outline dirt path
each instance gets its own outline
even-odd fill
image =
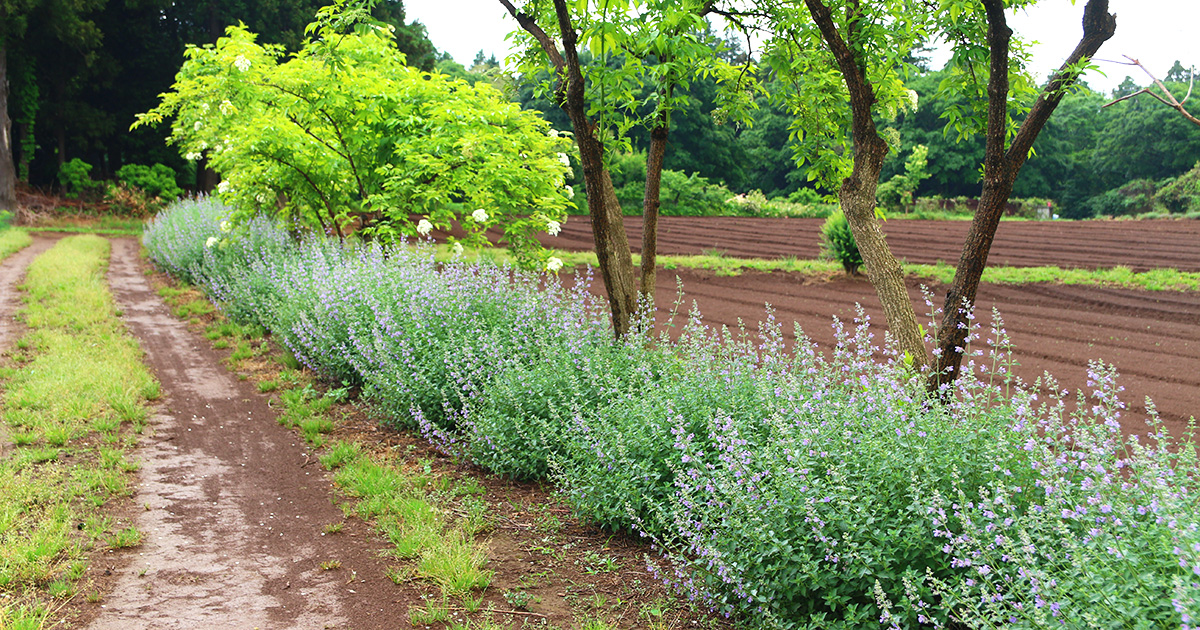
[[[302,629],[329,628],[393,628],[407,617],[407,604],[399,604],[395,587],[386,578],[379,552],[384,546],[353,518],[337,535],[323,535],[324,526],[344,520],[333,502],[330,482],[313,455],[293,433],[277,424],[273,411],[249,383],[239,381],[219,364],[219,357],[168,312],[139,269],[136,240],[114,239],[109,278],[117,301],[163,387],[164,400],[141,447],[136,523],[144,538],[103,603],[103,609],[87,627],[94,630],[215,628]],[[340,570],[325,571],[319,565],[327,560],[341,562]]]

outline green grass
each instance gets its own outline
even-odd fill
[[[1200,273],[1179,271],[1172,269],[1156,269],[1144,272],[1134,272],[1125,266],[1099,270],[1067,269],[1051,267],[988,267],[982,277],[982,282],[1001,284],[1019,284],[1056,283],[1078,285],[1093,285],[1156,291],[1194,291],[1200,289]],[[943,283],[952,282],[955,267],[943,263],[935,265],[924,265],[906,264],[905,269],[909,275],[927,277]]]
[[[422,470],[404,470],[392,463],[366,453],[356,444],[339,441],[331,445],[321,459],[323,465],[335,471],[334,480],[346,494],[358,501],[343,508],[366,520],[373,520],[380,531],[393,545],[393,554],[399,558],[416,562],[415,574],[440,587],[443,597],[463,597],[473,591],[485,589],[491,582],[492,572],[486,569],[486,555],[480,545],[474,541],[470,520],[484,520],[483,512],[477,505],[466,508],[470,515],[466,523],[453,522],[445,516],[452,511],[440,504],[455,495],[471,494],[471,488],[457,493],[452,482],[447,490],[435,490],[448,485],[430,477],[432,473]]]
[[[122,427],[139,428],[146,420],[144,401],[158,397],[159,387],[141,362],[141,351],[119,322],[104,280],[109,250],[108,241],[94,236],[69,237],[32,262],[24,286],[28,305],[22,315],[30,330],[17,344],[21,360],[10,358],[0,377],[5,382],[1,418],[15,446],[0,462],[0,591],[9,596],[0,610],[0,627],[41,627],[55,608],[48,601],[81,590],[76,584],[85,573],[88,552],[96,547],[137,545],[136,530],[119,530],[99,511],[109,499],[129,494],[128,473],[137,467],[126,458],[133,439]]]
[[[36,226],[21,228],[35,232],[59,232],[102,235],[127,236],[141,236],[146,220],[107,216],[91,217],[67,216],[60,218],[52,218]]]
[[[27,231],[18,229],[0,229],[0,260],[4,259],[16,252],[32,243],[32,238]]]

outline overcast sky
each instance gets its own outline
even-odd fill
[[[1110,10],[1117,15],[1118,25],[1115,36],[1101,48],[1098,59],[1124,60],[1123,54],[1139,59],[1161,79],[1177,58],[1187,65],[1200,65],[1200,41],[1194,37],[1200,22],[1200,3],[1196,0],[1110,0]],[[502,60],[509,50],[504,36],[518,26],[497,0],[406,0],[405,6],[408,19],[421,21],[427,28],[431,39],[437,48],[448,52],[460,63],[469,66],[479,49]],[[1033,68],[1042,78],[1050,70],[1057,67],[1078,42],[1082,32],[1081,19],[1085,0],[1044,0],[1027,12],[1019,12],[1009,23],[1022,37],[1040,42],[1033,50],[1034,58]],[[1149,80],[1138,68],[1099,61],[1100,68],[1108,77],[1092,73],[1085,78],[1093,88],[1109,92],[1128,74],[1144,86]]]

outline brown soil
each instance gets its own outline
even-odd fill
[[[1200,271],[1200,220],[1145,220],[1141,221],[1017,221],[1001,223],[988,262],[994,266],[1057,266],[1065,268],[1104,268],[1124,265],[1138,272],[1154,268],[1173,268],[1183,271]],[[725,217],[661,217],[659,225],[658,248],[659,254],[690,255],[716,250],[732,257],[773,259],[788,256],[812,260],[820,255],[820,229],[824,219],[780,219]],[[969,225],[967,221],[896,220],[886,221],[883,227],[894,255],[911,263],[931,264],[941,261],[956,265]],[[547,247],[574,251],[594,249],[589,219],[575,216],[565,223],[559,236],[540,238]],[[639,253],[641,240],[641,217],[624,217],[632,249]]]

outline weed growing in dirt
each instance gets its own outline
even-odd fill
[[[1196,520],[1200,465],[1192,436],[1176,442],[1154,423],[1147,443],[1123,439],[1115,373],[1097,363],[1077,411],[1069,413],[1060,393],[1051,397],[1016,382],[1008,371],[1003,326],[974,330],[963,377],[940,399],[927,396],[923,375],[911,373],[892,347],[878,348],[864,316],[850,329],[836,321],[837,344],[823,354],[801,335],[790,351],[771,312],[757,334],[711,329],[693,312],[678,342],[632,335],[615,343],[602,310],[581,288],[569,291],[533,275],[463,262],[436,263],[429,251],[311,240],[276,250],[282,231],[262,224],[216,253],[204,253],[202,274],[226,311],[273,330],[301,362],[331,382],[356,387],[395,424],[417,427],[442,450],[517,479],[553,478],[577,513],[608,528],[638,531],[658,544],[667,561],[653,563],[661,578],[697,600],[753,625],[784,628],[949,625],[1094,626],[1179,625],[1200,614],[1200,524]],[[345,462],[336,474],[358,501],[355,511],[376,521],[402,552],[416,558],[443,534],[420,490],[435,485],[420,473],[401,481],[375,470],[380,464],[363,455]]]
[[[73,237],[64,240],[34,261],[28,271],[24,287],[29,301],[23,316],[30,329],[18,345],[29,351],[15,367],[4,372],[3,422],[13,430],[15,449],[0,460],[0,591],[22,603],[0,605],[0,627],[41,627],[49,613],[40,603],[42,597],[69,597],[86,572],[86,551],[98,543],[120,546],[136,545],[135,530],[113,530],[113,523],[95,512],[111,498],[128,494],[128,473],[137,467],[126,458],[128,443],[118,435],[121,427],[146,422],[145,401],[158,396],[159,389],[141,362],[141,351],[120,325],[103,277],[108,251],[108,241],[95,237]]]

